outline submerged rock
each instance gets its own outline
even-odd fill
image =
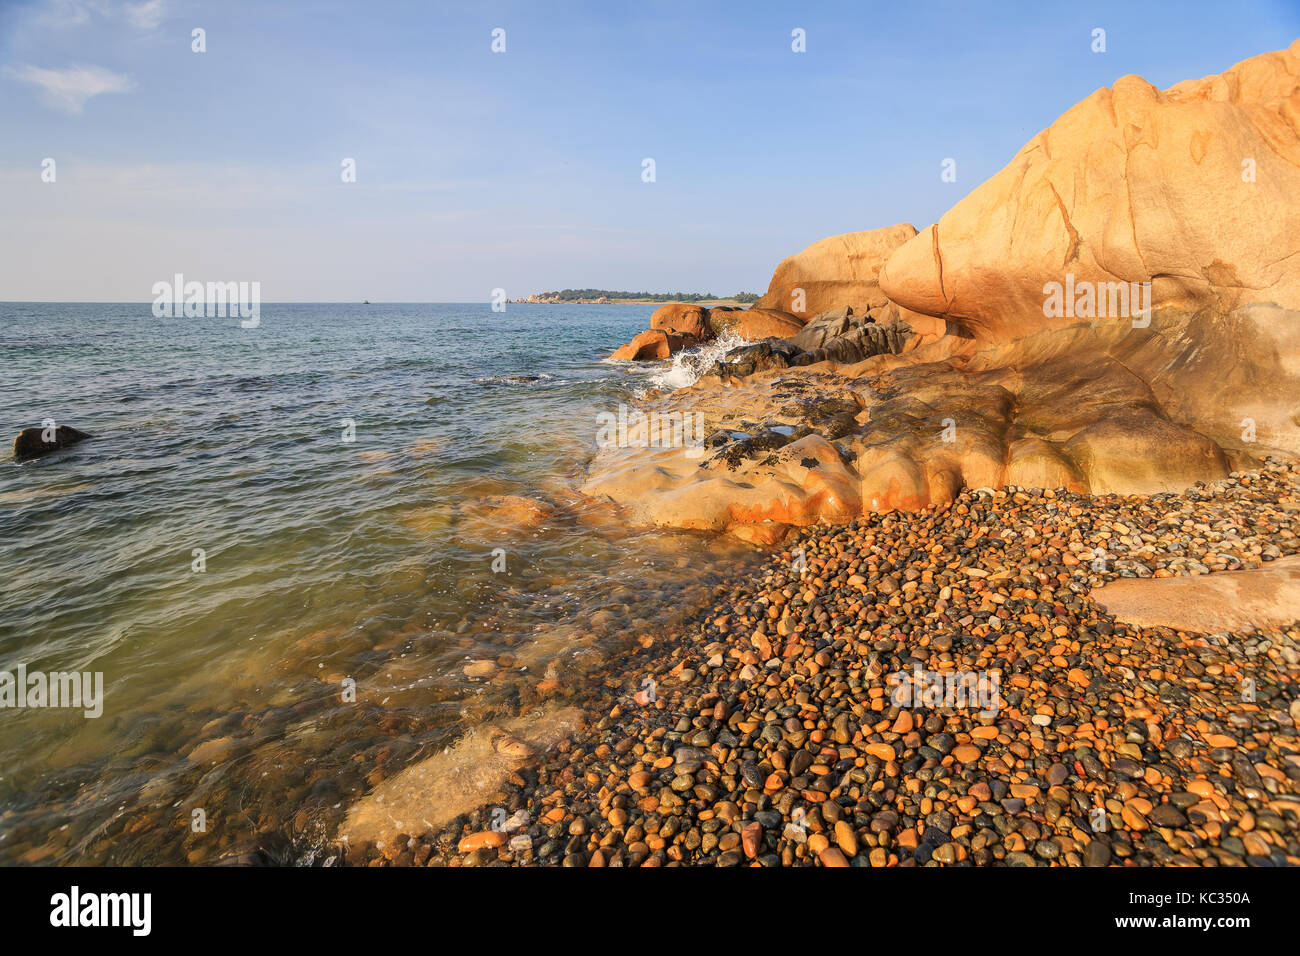
[[[45,441],[46,428],[34,427],[24,429],[14,438],[13,449],[14,457],[19,460],[28,460],[78,443],[93,436],[68,426],[61,425],[54,429],[52,442]]]
[[[454,746],[403,769],[349,807],[339,835],[345,844],[391,843],[401,834],[417,834],[435,831],[454,818],[489,801],[513,772],[526,765],[536,753],[555,746],[583,725],[583,715],[574,708],[546,708],[534,713],[470,730]]]
[[[490,527],[508,530],[535,530],[556,516],[558,510],[552,505],[536,498],[507,494],[487,496],[465,502],[459,507],[462,513],[485,522]]]

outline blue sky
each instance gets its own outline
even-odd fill
[[[778,260],[827,235],[909,221],[922,228],[1009,161],[1019,147],[1077,101],[1126,73],[1138,73],[1160,87],[1215,72],[1300,37],[1300,1],[1130,2],[520,2],[74,0],[0,1],[0,299],[149,301],[151,284],[178,271],[199,280],[261,281],[264,301],[485,301],[498,286],[512,298],[556,287],[595,287],[658,291],[763,291]],[[356,160],[357,183],[340,182],[340,163]],[[206,53],[191,52],[191,30],[206,30]],[[941,162],[956,159],[957,182],[941,181]],[[1093,29],[1106,30],[1106,53],[1091,52]],[[42,160],[55,159],[56,182],[41,182]],[[494,28],[505,29],[506,52],[490,51]],[[790,49],[795,27],[806,31],[806,53]],[[641,182],[644,158],[655,160],[656,182]]]

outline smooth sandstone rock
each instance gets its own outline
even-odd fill
[[[421,834],[434,831],[458,815],[488,803],[510,774],[529,760],[497,744],[503,733],[527,743],[531,752],[554,746],[583,725],[582,713],[573,708],[545,708],[534,713],[503,721],[499,726],[474,728],[450,748],[409,766],[388,779],[350,807],[339,834],[344,841],[357,844],[391,839],[398,833]]]
[[[711,329],[708,322],[710,309],[695,305],[672,303],[659,308],[651,315],[650,330],[660,330],[693,337],[699,340],[711,338]]]
[[[465,836],[458,844],[458,852],[463,853],[468,853],[478,849],[487,848],[494,848],[504,845],[506,841],[506,834],[494,831],[482,831]]]
[[[628,361],[661,360],[666,359],[677,352],[696,344],[694,337],[671,332],[666,332],[660,329],[650,329],[635,336],[629,344],[619,347],[608,357],[613,360]]]
[[[1288,50],[1247,60],[1223,74],[1160,91],[1132,76],[1086,99],[1027,145],[1010,164],[919,235],[906,225],[828,238],[783,261],[755,310],[715,309],[708,316],[709,329],[784,334],[785,343],[764,342],[728,356],[669,407],[705,415],[705,433],[723,436],[703,460],[656,448],[598,455],[584,490],[627,508],[634,521],[685,528],[723,530],[756,543],[780,540],[786,527],[841,520],[851,511],[913,510],[948,504],[964,488],[1016,486],[1099,494],[1174,492],[1254,466],[1257,455],[1300,452],[1300,76],[1299,40]],[[1049,315],[1049,284],[1096,292],[1094,306],[1121,284],[1151,281],[1152,314],[1134,316],[1141,294],[1124,315]],[[833,444],[839,461],[813,455],[817,468],[798,467],[766,431],[735,437],[764,419]],[[915,331],[907,343],[868,344],[850,337],[881,333],[886,321]],[[697,314],[680,306],[659,323],[678,324]],[[1253,177],[1243,178],[1242,156],[1254,158]],[[787,320],[769,310],[803,308]]]
[[[1127,76],[1076,105],[1022,148],[1015,159],[891,257],[879,278],[884,293],[906,307],[946,317],[986,339],[1015,338],[1050,324],[1071,325],[1074,319],[1044,317],[1044,285],[1072,271],[1077,282],[1158,281],[1153,304],[1174,302],[1187,312],[1211,305],[1223,313],[1249,302],[1273,302],[1295,309],[1300,303],[1300,273],[1284,261],[1300,248],[1300,224],[1294,198],[1300,194],[1300,39],[1288,49],[1249,59],[1218,76],[1180,83],[1163,92],[1137,76]],[[1243,159],[1255,158],[1254,182],[1243,178]]]
[[[1185,577],[1115,580],[1092,592],[1092,597],[1119,620],[1142,627],[1162,626],[1194,633],[1223,633],[1258,627],[1286,627],[1300,621],[1300,556],[1293,555],[1277,559],[1258,568]]]
[[[733,334],[747,341],[756,341],[767,338],[786,338],[798,334],[803,326],[803,321],[787,311],[756,307],[749,309],[715,309],[710,311],[708,320],[715,337]]]
[[[894,252],[879,275],[880,289],[902,307],[942,318],[986,348],[1022,343],[1018,361],[1062,346],[1050,333],[1074,329],[1070,350],[1080,357],[1114,355],[1148,383],[1169,416],[1221,439],[1241,433],[1243,417],[1253,419],[1261,444],[1291,450],[1300,447],[1300,422],[1294,420],[1294,398],[1300,387],[1300,46],[1299,40],[1288,49],[1243,61],[1221,75],[1183,82],[1162,92],[1137,76],[1126,76],[1073,107],[1023,148],[1007,167],[979,186],[932,225]],[[1151,282],[1151,326],[1134,328],[1134,315],[1069,316],[1045,314],[1048,284],[1066,285],[1068,278],[1076,289],[1091,289],[1109,305],[1119,305],[1119,284]]]
[[[915,227],[906,222],[889,227],[828,237],[783,260],[775,270],[767,291],[755,304],[756,308],[784,310],[807,319],[826,311],[850,306],[861,311],[887,306],[889,298],[881,288],[879,280],[882,268],[892,253],[917,234]]]

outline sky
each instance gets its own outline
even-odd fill
[[[497,288],[511,298],[566,287],[662,292],[763,292],[779,260],[826,236],[909,221],[921,229],[1010,161],[1020,147],[1070,106],[1125,74],[1137,73],[1160,87],[1213,73],[1300,37],[1300,0],[1007,2],[666,2],[310,0],[0,0],[0,301],[151,301],[153,284],[182,272],[189,281],[260,281],[262,301],[489,301]],[[945,159],[955,160],[955,183],[941,177]],[[504,53],[492,50],[495,30],[504,31]],[[1105,52],[1093,51],[1097,29],[1105,30]],[[355,182],[343,182],[347,159],[355,161]],[[193,51],[195,29],[203,30],[204,52]],[[805,52],[795,52],[794,30],[803,30]]]

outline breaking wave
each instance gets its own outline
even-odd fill
[[[648,377],[649,387],[670,390],[680,389],[691,385],[707,372],[731,350],[748,344],[746,340],[730,329],[717,339],[699,346],[679,352],[673,356],[670,365],[655,372]]]

